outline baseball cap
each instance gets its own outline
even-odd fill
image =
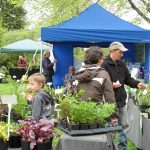
[[[117,49],[118,49],[123,52],[127,51],[128,49],[124,47],[124,45],[122,43],[118,42],[112,42],[109,47],[110,52],[111,51]]]

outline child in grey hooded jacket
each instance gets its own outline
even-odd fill
[[[32,105],[32,119],[37,120],[39,120],[43,118],[48,118],[49,120],[54,107],[54,103],[53,98],[49,93],[44,90],[45,81],[45,77],[41,74],[40,73],[36,73],[32,75],[28,78],[28,82],[29,81],[27,88],[28,93],[27,96],[26,96],[29,101],[31,101]]]

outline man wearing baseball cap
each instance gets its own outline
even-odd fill
[[[119,113],[118,118],[119,125],[126,126],[126,127],[128,126],[127,119],[126,101],[127,95],[124,86],[125,84],[133,88],[145,88],[145,85],[136,80],[132,78],[125,64],[121,59],[123,57],[123,53],[129,49],[125,48],[123,44],[119,42],[112,42],[109,47],[110,53],[110,55],[104,59],[102,66],[109,74],[112,82],[112,84],[115,94],[116,101]],[[124,132],[119,132],[118,135],[118,150],[126,150],[127,144],[127,140],[126,136]]]

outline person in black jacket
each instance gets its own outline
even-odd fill
[[[115,94],[116,101],[119,113],[119,117],[118,119],[119,125],[126,126],[128,126],[127,119],[126,101],[127,95],[124,86],[125,84],[133,88],[145,88],[145,85],[136,80],[132,78],[124,62],[120,60],[123,55],[123,52],[127,51],[128,49],[124,47],[124,46],[122,43],[118,42],[114,42],[109,45],[110,55],[104,59],[102,66],[109,74],[112,82],[112,84]],[[127,143],[127,139],[125,134],[124,132],[120,132],[119,134],[118,132],[118,150],[126,150]]]
[[[44,57],[42,61],[42,63],[43,75],[45,76],[46,82],[46,83],[51,82],[52,82],[52,76],[54,75],[54,71],[53,67],[56,62],[56,61],[55,59],[52,63],[49,58],[50,56],[50,51],[48,50],[46,51],[44,51],[43,56]]]

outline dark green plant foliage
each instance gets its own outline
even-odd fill
[[[1,0],[1,21],[2,27],[7,29],[10,30],[20,29],[24,27],[25,23],[25,18],[24,20],[25,12],[22,6],[20,5],[21,6],[11,3],[10,1],[6,0]]]

